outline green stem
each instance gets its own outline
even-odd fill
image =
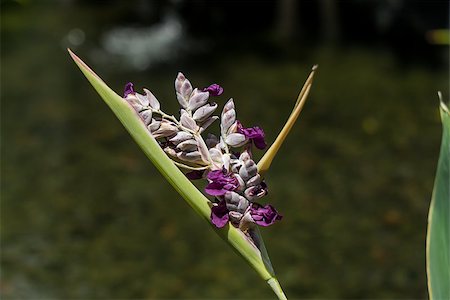
[[[275,277],[271,277],[267,282],[277,296],[279,300],[287,300],[287,298],[282,289],[278,281]]]

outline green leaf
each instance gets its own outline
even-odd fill
[[[280,299],[286,299],[279,283],[275,276],[261,236],[258,229],[252,232],[252,240],[238,229],[232,226],[228,225],[221,229],[217,229],[210,221],[210,216],[212,203],[197,189],[175,165],[159,146],[157,142],[151,135],[138,115],[132,107],[104,83],[101,78],[92,71],[84,62],[68,49],[71,56],[88,80],[106,103],[111,109],[147,156],[161,173],[194,210],[203,218],[220,237],[224,240],[242,257],[250,264],[263,280],[265,280]]]
[[[447,106],[441,100],[440,111],[443,127],[442,142],[432,198],[428,218],[427,247],[427,265],[428,285],[429,295],[430,299],[450,299],[450,176],[449,172],[450,168],[450,114]]]

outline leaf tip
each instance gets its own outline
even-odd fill
[[[88,72],[96,78],[101,81],[103,80],[95,73],[95,72],[74,53],[72,52],[70,48],[67,48],[68,51],[70,55],[74,61],[83,72],[87,71]]]

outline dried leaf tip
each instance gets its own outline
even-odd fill
[[[292,111],[287,121],[274,142],[261,159],[258,163],[258,169],[260,174],[264,174],[269,168],[273,160],[285,139],[295,123],[306,101],[310,91],[312,84],[315,72],[319,65],[314,65],[309,75],[300,92],[296,102]]]

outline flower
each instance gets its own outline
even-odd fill
[[[125,85],[124,92],[124,98],[125,98],[130,94],[134,94],[135,92],[133,88],[133,83],[129,82]]]
[[[255,223],[259,225],[264,227],[272,225],[274,222],[282,219],[282,216],[278,214],[277,210],[272,206],[270,205],[263,206],[257,203],[252,203],[250,207],[250,214]]]
[[[207,178],[210,182],[205,188],[205,192],[213,196],[222,196],[228,191],[232,191],[236,189],[239,185],[238,179],[231,174],[228,174],[226,170],[222,169],[223,170],[216,170],[208,172]]]
[[[211,214],[210,219],[211,217],[211,221],[217,228],[221,228],[223,227],[228,223],[229,219],[229,212],[227,208],[225,200],[222,200],[219,204],[212,207],[211,210]]]
[[[216,84],[212,84],[206,88],[203,89],[203,92],[209,92],[210,96],[219,96],[223,93],[223,89],[220,85]]]
[[[261,150],[265,148],[267,146],[265,141],[264,139],[265,135],[263,130],[259,127],[257,126],[249,128],[243,128],[242,124],[238,121],[237,120],[238,123],[237,132],[245,135],[248,139],[252,141],[256,147],[257,148]]]

